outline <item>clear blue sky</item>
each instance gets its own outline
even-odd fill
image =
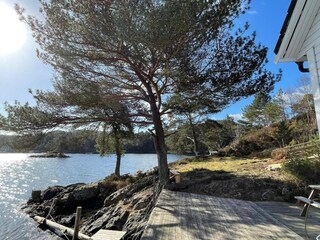
[[[52,89],[51,80],[53,72],[50,66],[44,65],[36,56],[35,50],[36,46],[29,30],[26,33],[26,38],[22,46],[12,53],[2,54],[0,45],[0,113],[3,113],[3,103],[6,101],[13,104],[16,99],[22,103],[28,101],[33,102],[32,96],[28,93],[28,89]],[[294,63],[285,63],[276,65],[273,63],[274,57],[273,50],[278,39],[280,30],[287,12],[291,0],[252,0],[250,11],[243,16],[238,20],[240,24],[248,21],[250,25],[250,31],[257,31],[257,41],[269,48],[268,58],[269,62],[267,68],[276,73],[280,67],[283,71],[283,78],[275,87],[275,93],[280,88],[285,89],[293,87],[297,84],[297,80],[302,76]],[[37,14],[39,8],[38,1],[8,0],[0,0],[0,22],[1,20],[1,7],[4,3],[8,5],[12,8],[14,3],[18,3],[24,7],[28,13]],[[228,114],[233,115],[240,114],[243,107],[251,102],[253,98],[248,98],[237,103],[229,107],[222,112],[213,116],[215,118],[224,118]],[[0,39],[3,38],[3,25],[0,24]]]

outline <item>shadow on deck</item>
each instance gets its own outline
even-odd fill
[[[148,225],[142,237],[143,240],[160,239],[188,240],[203,239],[303,239],[307,239],[304,230],[304,218],[299,216],[301,208],[292,204],[280,202],[254,202],[186,193],[163,190],[153,211],[149,220]],[[317,222],[318,220],[320,224],[320,214],[313,211],[309,216],[308,221],[308,231],[314,240],[319,233]]]

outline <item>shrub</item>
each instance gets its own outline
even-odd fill
[[[258,129],[243,136],[232,143],[229,147],[225,149],[227,155],[232,155],[240,157],[243,156],[247,156],[254,153],[258,153],[263,151],[267,149],[271,149],[276,147],[277,145],[273,137],[275,129],[274,127],[266,127],[264,128]],[[261,155],[270,157],[270,155],[268,151]]]
[[[250,154],[250,157],[263,158],[270,158],[273,151],[273,149],[265,149],[265,150],[254,152]]]
[[[298,159],[294,159],[287,161],[284,165],[284,169],[300,179],[308,183],[319,183],[320,181],[320,159],[318,158],[296,158]]]
[[[303,149],[299,148],[299,154],[297,154],[295,149],[289,150],[288,155],[289,159],[284,165],[284,169],[300,179],[303,180],[307,183],[320,183],[320,162],[319,141],[313,141],[309,143],[311,144],[305,145]],[[294,154],[290,154],[290,151],[294,151]]]
[[[282,159],[287,158],[288,154],[288,149],[286,148],[281,148],[279,149],[274,149],[271,153],[271,158],[275,160],[279,160]]]

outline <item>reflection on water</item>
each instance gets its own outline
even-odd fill
[[[0,239],[20,240],[35,239],[51,239],[51,237],[38,230],[34,222],[27,216],[20,211],[21,204],[27,201],[31,194],[32,189],[43,189],[51,185],[66,185],[81,182],[87,183],[99,180],[112,173],[115,167],[115,157],[111,155],[103,158],[96,154],[70,154],[71,158],[61,159],[39,158],[30,158],[28,154],[12,154],[0,153]],[[152,154],[127,154],[122,158],[121,173],[129,173],[133,174],[139,170],[145,171],[154,167],[157,165],[156,155]],[[167,160],[170,162],[183,158],[185,156],[169,155]]]

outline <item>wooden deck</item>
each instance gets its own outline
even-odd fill
[[[305,218],[300,216],[301,212],[303,208],[303,204],[299,205],[282,202],[256,202],[257,205],[267,212],[272,216],[292,230],[298,234],[306,239],[315,239],[320,233],[320,210],[315,208],[310,207],[308,214],[306,223],[308,236],[306,235],[305,228]]]
[[[149,220],[148,225],[142,237],[143,240],[149,240],[153,239],[160,240],[170,239],[179,240],[214,239],[290,239],[306,239],[304,233],[304,218],[299,217],[301,207],[293,207],[285,203],[257,203],[233,199],[218,198],[216,197],[163,190],[153,211]],[[312,228],[312,234],[316,233],[317,227],[315,224]],[[318,231],[320,234],[320,225]]]

